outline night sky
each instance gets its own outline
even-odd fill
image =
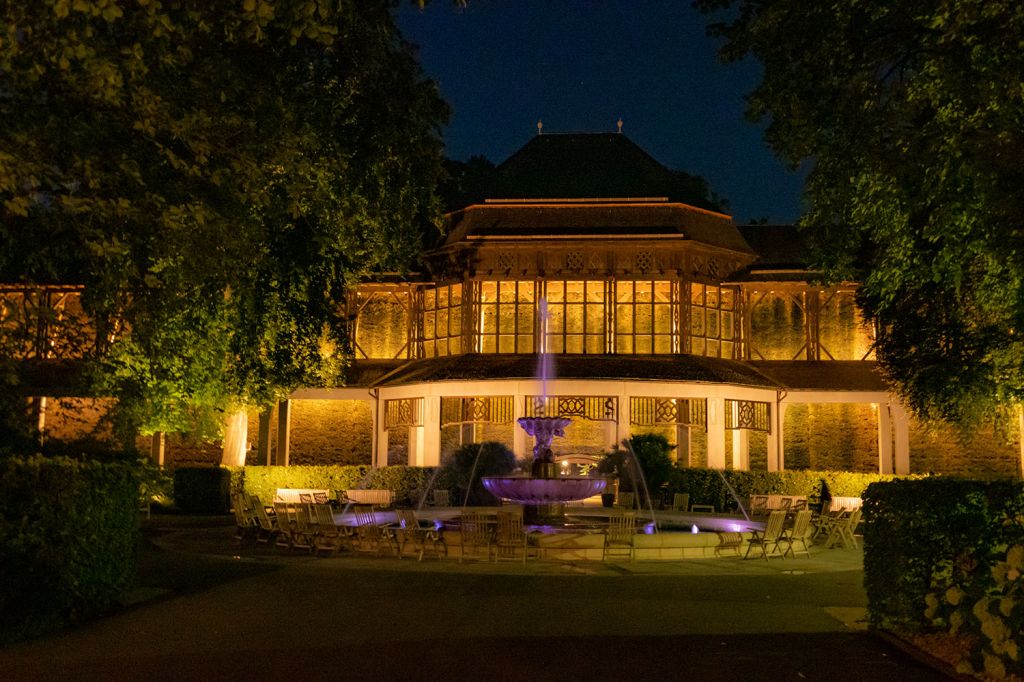
[[[760,127],[744,119],[744,97],[759,81],[759,66],[755,61],[725,65],[716,60],[718,40],[705,36],[705,19],[684,0],[541,0],[501,1],[471,0],[464,10],[445,0],[435,0],[422,10],[404,3],[397,16],[404,36],[418,46],[421,66],[437,83],[454,112],[444,133],[448,157],[462,160],[479,153],[498,164],[535,135],[537,119],[543,119],[545,132],[612,132],[620,116],[624,122],[623,132],[665,166],[706,177],[714,191],[725,198],[738,224],[766,218],[771,222],[792,222],[800,215],[802,176],[787,169],[764,144]]]

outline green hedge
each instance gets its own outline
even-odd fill
[[[737,503],[722,478],[729,483],[745,505],[752,494],[804,495],[813,503],[819,502],[822,479],[826,481],[833,496],[847,496],[860,497],[872,482],[894,480],[895,476],[887,475],[834,471],[790,470],[778,472],[756,471],[720,471],[715,469],[693,468],[677,468],[672,471],[666,486],[666,493],[690,493],[690,504],[710,504],[719,510],[737,511]]]
[[[204,467],[179,467],[174,471],[173,484],[175,505],[182,511],[188,514],[227,514],[230,510],[230,494],[231,472],[227,468],[208,466]]]
[[[865,495],[864,564],[870,623],[875,626],[907,631],[941,630],[970,635],[975,644],[962,669],[984,670],[997,677],[1008,671],[1022,673],[1024,657],[1024,484],[1014,481],[982,482],[940,478],[921,480],[904,480],[870,485]]]
[[[247,466],[233,470],[232,483],[234,489],[257,495],[265,503],[274,499],[277,488],[321,488],[333,491],[361,488],[387,488],[395,491],[395,504],[401,506],[416,506],[423,493],[432,482],[432,488],[450,488],[449,477],[442,474],[435,476],[436,468],[401,466],[390,466],[373,469],[365,466]]]
[[[7,458],[0,461],[0,640],[25,636],[65,623],[85,619],[112,606],[134,579],[134,561],[138,530],[139,467],[132,463],[102,463],[36,456],[28,458]]]

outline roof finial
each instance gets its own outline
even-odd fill
[[[617,128],[619,129],[616,131],[620,134],[622,133],[623,121],[621,117],[620,117],[617,122]]]
[[[543,132],[543,124],[542,120],[538,120],[537,125],[537,134],[542,136]]]

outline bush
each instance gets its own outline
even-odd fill
[[[452,502],[466,500],[472,505],[493,505],[498,503],[497,499],[483,487],[482,478],[488,476],[500,476],[509,474],[515,470],[517,462],[514,454],[505,444],[498,442],[486,442],[478,444],[465,444],[458,449],[444,462],[442,474],[446,486],[454,490],[456,497]]]
[[[997,676],[1002,672],[1024,673],[1024,542],[1024,483],[1010,481],[984,482],[937,478],[872,484],[865,495],[865,586],[869,602],[869,620],[875,626],[911,631],[940,629],[956,634],[968,634],[975,644],[969,659],[970,667]]]
[[[259,496],[261,501],[268,503],[274,499],[277,488],[303,488],[326,489],[332,491],[360,488],[387,488],[395,491],[395,504],[399,506],[418,506],[420,499],[428,488],[446,488],[451,487],[446,478],[438,475],[439,469],[430,467],[390,466],[373,469],[365,466],[343,465],[327,466],[251,466],[230,468],[232,478],[231,491],[242,491]]]
[[[175,504],[183,512],[189,514],[227,514],[230,510],[230,493],[231,473],[228,469],[219,467],[180,467],[174,471],[173,485]]]
[[[896,479],[890,475],[833,471],[787,470],[779,472],[722,470],[699,468],[677,468],[670,472],[666,493],[690,493],[690,504],[710,504],[723,511],[738,511],[737,503],[729,489],[730,485],[744,505],[748,503],[750,495],[759,494],[801,495],[807,497],[810,504],[816,504],[819,500],[822,479],[826,481],[833,496],[845,496],[862,497],[864,492],[871,483]]]
[[[139,471],[135,463],[102,463],[36,456],[28,458],[7,458],[0,461],[0,639],[11,639],[31,635],[64,623],[75,622],[95,615],[111,607],[130,585],[134,576],[134,561],[138,527]]]

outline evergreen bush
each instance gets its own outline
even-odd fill
[[[138,531],[139,465],[128,462],[105,463],[35,456],[27,458],[13,457],[0,459],[0,641],[28,636],[59,625],[91,617],[111,607],[133,582]]]

